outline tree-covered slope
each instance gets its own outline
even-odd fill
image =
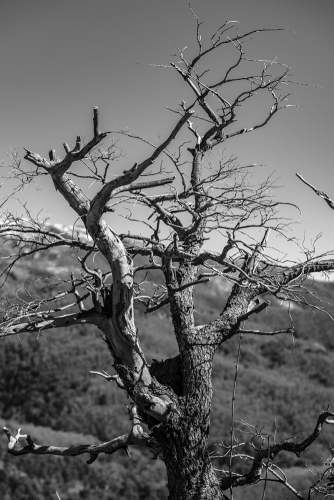
[[[90,374],[90,370],[105,370],[112,374],[111,357],[96,328],[80,326],[65,329],[2,339],[0,346],[0,423],[13,430],[19,426],[24,433],[30,433],[37,443],[58,445],[85,444],[107,440],[129,431],[130,424],[125,406],[128,402],[125,392],[100,377]],[[245,328],[270,331],[294,326],[295,333],[276,336],[245,335],[242,341],[235,405],[236,419],[236,437],[250,440],[244,421],[277,436],[276,440],[311,432],[318,416],[333,400],[334,350],[334,324],[329,316],[298,305],[287,306],[275,300],[266,311],[246,323]],[[35,456],[14,457],[6,454],[6,438],[3,434],[0,443],[0,498],[7,500],[37,500],[56,499],[57,490],[62,500],[93,499],[107,500],[120,499],[167,499],[166,482],[163,463],[138,450],[133,450],[131,459],[120,451],[114,456],[101,456],[91,465],[86,465],[84,458],[43,457]],[[210,434],[212,449],[219,452],[222,441],[230,439],[232,390],[234,385],[238,339],[232,339],[222,345],[216,355],[213,371],[214,395]],[[75,252],[57,250],[48,255],[42,253],[28,261],[21,261],[10,275],[2,291],[11,297],[21,288],[18,297],[25,298],[28,289],[44,288],[48,276],[55,273],[60,277],[77,267]],[[172,357],[178,353],[167,310],[162,309],[146,316],[140,303],[136,310],[136,323],[142,346],[148,360]],[[328,425],[317,442],[300,458],[288,458],[280,454],[278,459],[291,481],[304,490],[313,478],[305,465],[321,466],[321,461],[330,455],[329,444],[334,442],[333,432]],[[220,314],[230,287],[215,279],[208,284],[198,286],[196,292],[196,316],[198,323],[204,323]],[[334,285],[315,282],[312,290],[334,304]],[[261,484],[235,493],[235,498],[259,499]],[[271,498],[286,499],[285,491],[277,488],[271,491]],[[215,458],[217,469],[226,465],[226,460]],[[240,461],[240,469],[247,469],[247,463]],[[148,275],[147,280],[158,280],[158,276]],[[8,250],[5,245],[2,251],[4,256]]]

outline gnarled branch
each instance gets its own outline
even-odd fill
[[[87,453],[90,457],[86,464],[92,464],[97,458],[100,453],[111,454],[120,449],[127,450],[128,446],[142,446],[147,447],[154,455],[156,459],[161,451],[158,445],[153,438],[143,431],[135,405],[132,405],[129,411],[131,419],[133,423],[130,433],[117,437],[112,440],[107,442],[89,445],[81,445],[66,447],[61,447],[45,445],[38,445],[34,443],[30,435],[21,434],[21,429],[18,429],[16,436],[13,436],[5,426],[3,430],[8,439],[8,453],[17,456],[28,454],[43,455],[72,456],[76,456]],[[20,439],[26,439],[28,444],[26,446],[19,448],[16,447]]]
[[[279,443],[271,445],[270,448],[262,448],[256,452],[250,471],[246,474],[238,476],[226,477],[221,481],[221,486],[223,490],[229,489],[232,484],[233,487],[253,484],[259,482],[264,465],[264,460],[268,459],[272,460],[282,451],[288,451],[298,456],[310,446],[318,437],[322,430],[324,424],[334,424],[334,413],[327,410],[322,413],[319,416],[313,432],[300,443],[296,443],[291,439],[285,440]]]

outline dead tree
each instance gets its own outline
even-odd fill
[[[80,253],[81,273],[61,282],[62,288],[50,297],[29,296],[26,301],[4,300],[0,330],[2,337],[80,324],[94,325],[100,330],[111,355],[115,374],[98,373],[127,392],[132,401],[130,412],[133,423],[131,432],[105,443],[65,448],[35,445],[32,437],[19,434],[15,437],[5,428],[9,441],[8,450],[13,455],[33,454],[78,455],[87,452],[90,464],[102,453],[110,453],[133,445],[146,447],[166,464],[170,500],[225,499],[232,488],[259,482],[264,469],[272,471],[278,481],[293,489],[272,465],[272,460],[283,450],[299,455],[318,437],[324,423],[333,423],[333,414],[326,410],[321,414],[313,432],[301,442],[289,440],[264,447],[249,458],[249,471],[241,476],[231,469],[220,480],[213,469],[208,449],[212,387],[211,377],[213,357],[219,346],[238,334],[253,333],[243,325],[251,315],[259,313],[270,304],[260,296],[271,294],[283,300],[293,300],[306,303],[305,290],[309,273],[333,271],[334,260],[324,255],[316,258],[312,252],[307,253],[303,263],[290,264],[276,257],[267,241],[276,233],[284,234],[287,224],[280,214],[280,205],[272,195],[273,184],[270,178],[255,185],[249,173],[255,166],[239,166],[235,158],[225,158],[219,149],[232,137],[250,133],[267,125],[278,112],[287,106],[287,84],[293,84],[288,67],[275,61],[251,60],[245,57],[245,43],[253,36],[261,36],[273,30],[256,30],[240,35],[233,23],[225,22],[213,35],[206,46],[200,34],[200,23],[195,15],[197,26],[197,55],[189,61],[185,49],[178,49],[176,61],[167,66],[193,99],[174,110],[175,124],[168,136],[157,145],[128,130],[119,132],[135,140],[142,140],[152,148],[151,154],[115,176],[110,176],[110,164],[119,155],[116,142],[106,149],[100,145],[109,133],[100,132],[98,109],[94,107],[93,138],[84,145],[79,135],[72,149],[65,143],[65,157],[61,160],[52,149],[46,159],[27,149],[24,163],[15,154],[8,176],[17,180],[16,191],[40,175],[48,175],[62,202],[70,204],[79,221],[69,236],[27,213],[22,218],[4,212],[0,228],[1,238],[15,242],[15,253],[2,275],[4,279],[19,260],[54,247],[76,248]],[[136,329],[134,305],[140,301],[149,313],[165,307],[170,313],[179,350],[175,358],[148,364],[140,345],[140,332]],[[194,315],[194,287],[203,286],[214,275],[233,284],[230,295],[219,316],[205,325],[196,325]],[[117,234],[113,229],[113,212],[134,204],[145,207],[147,215],[136,233]],[[241,126],[244,104],[264,96],[260,117],[249,127]],[[162,273],[164,284],[150,290],[136,277],[149,270]],[[202,64],[219,55],[222,50],[222,73],[210,72]],[[90,256],[99,251],[108,265],[107,273],[92,267]],[[96,195],[90,200],[84,187],[85,178],[102,184]],[[222,244],[218,251],[209,251],[207,241],[214,232],[220,232]],[[224,69],[224,50],[231,51],[229,65]],[[141,265],[135,266],[133,257],[141,255]],[[23,437],[28,442],[23,448],[16,444]],[[173,173],[166,172],[166,162],[173,168]],[[75,161],[80,164],[80,170],[72,170]],[[233,456],[233,442],[226,452]],[[284,332],[252,332],[272,335]],[[135,216],[131,212],[127,219],[134,222]],[[143,431],[141,423],[147,424],[148,432]]]

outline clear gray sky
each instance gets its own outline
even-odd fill
[[[128,127],[150,139],[169,131],[175,117],[164,106],[176,107],[184,97],[185,89],[177,74],[170,70],[148,67],[149,63],[168,64],[175,49],[172,45],[188,46],[191,54],[195,46],[195,25],[186,0],[1,0],[0,33],[0,157],[4,158],[10,147],[28,148],[45,156],[52,147],[62,156],[62,142],[74,143],[77,133],[90,138],[93,105],[100,108],[102,130]],[[299,172],[334,199],[334,136],[334,54],[334,0],[193,0],[192,7],[204,22],[203,35],[211,33],[226,19],[240,21],[240,33],[257,28],[288,28],[295,31],[259,35],[257,42],[250,46],[251,54],[259,58],[276,58],[291,66],[295,80],[317,85],[323,88],[295,88],[296,94],[290,102],[304,107],[288,109],[280,114],[265,128],[238,139],[229,140],[228,152],[238,154],[242,163],[266,164],[268,172],[276,171],[281,186],[280,199],[294,202],[301,208],[303,216],[296,231],[302,238],[305,230],[310,238],[323,231],[324,235],[318,246],[319,252],[334,247],[334,239],[331,229],[334,219],[334,212],[295,177],[295,172]],[[43,181],[40,192],[29,188],[22,198],[28,201],[35,212],[43,208],[55,222],[73,223],[75,217],[53,189],[52,183]],[[122,170],[143,159],[143,152],[132,147],[120,165]]]

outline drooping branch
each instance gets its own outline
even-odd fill
[[[128,446],[142,446],[148,448],[154,455],[155,459],[161,451],[158,444],[148,434],[143,431],[135,405],[132,405],[129,411],[131,419],[133,423],[132,428],[129,434],[123,435],[109,441],[103,443],[88,445],[83,445],[64,447],[38,445],[34,443],[30,435],[22,434],[19,428],[15,437],[10,432],[6,427],[2,428],[8,439],[8,452],[14,456],[18,456],[27,454],[44,455],[71,456],[76,456],[87,453],[90,457],[86,464],[92,464],[97,458],[100,453],[111,454],[120,449],[124,449],[128,453]],[[25,446],[20,448],[16,448],[20,439],[24,439],[29,443]]]
[[[77,456],[86,453],[91,456],[89,463],[96,459],[99,453],[111,454],[120,449],[124,449],[133,443],[129,440],[129,436],[128,434],[120,436],[110,441],[104,443],[89,445],[84,445],[65,447],[42,445],[35,444],[29,435],[21,435],[19,428],[18,433],[15,437],[11,435],[9,430],[5,427],[3,429],[8,439],[8,452],[14,456],[18,456],[26,454],[47,455],[70,456]],[[20,438],[24,438],[29,443],[25,446],[16,450],[15,446],[19,441]]]

